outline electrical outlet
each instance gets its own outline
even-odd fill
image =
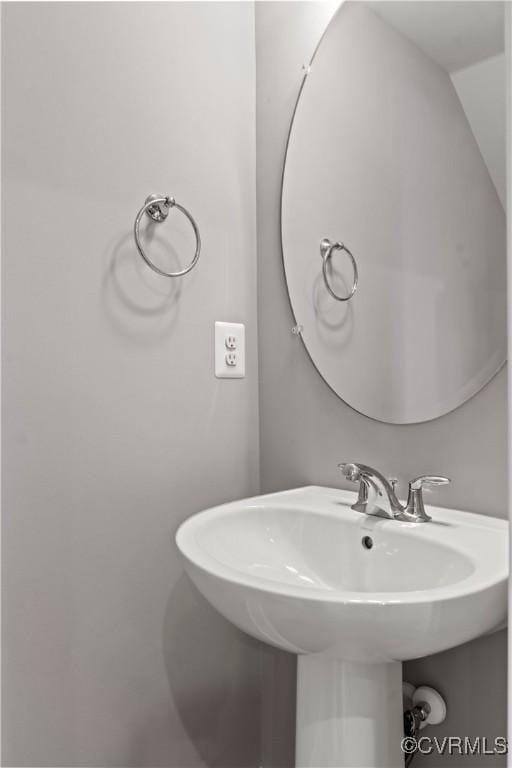
[[[218,378],[241,378],[245,377],[245,328],[244,324],[223,322],[217,321],[215,324],[215,376]]]

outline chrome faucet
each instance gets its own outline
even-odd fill
[[[409,483],[408,499],[405,505],[400,504],[395,491],[396,480],[388,480],[378,471],[366,465],[357,463],[342,463],[338,465],[344,475],[348,480],[359,483],[359,495],[356,503],[352,505],[352,509],[369,515],[373,515],[406,522],[429,522],[432,518],[425,512],[422,493],[424,485],[443,485],[450,482],[449,478],[442,476],[420,476]]]

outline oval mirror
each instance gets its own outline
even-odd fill
[[[402,0],[395,2],[345,2],[334,17],[318,47],[300,93],[289,136],[282,188],[282,243],[286,279],[294,316],[307,350],[318,371],[338,396],[360,413],[388,423],[411,423],[431,420],[459,406],[483,387],[505,363],[506,351],[505,88],[503,2],[418,2]]]

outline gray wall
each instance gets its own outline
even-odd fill
[[[380,468],[385,474],[398,476],[402,483],[414,475],[433,470],[451,476],[452,485],[431,495],[432,502],[505,517],[507,513],[506,434],[506,376],[503,370],[473,399],[444,418],[420,425],[392,426],[376,422],[354,412],[333,394],[314,369],[299,338],[291,334],[293,322],[282,267],[279,226],[280,181],[288,129],[303,73],[302,66],[308,62],[334,5],[330,3],[256,3],[257,102],[257,188],[261,486],[263,492],[312,483],[335,487],[344,485],[335,464],[342,460],[363,460]],[[506,638],[503,632],[441,655],[405,665],[405,677],[413,682],[437,685],[447,699],[451,715],[437,733],[455,735],[505,735],[506,690]],[[264,713],[267,765],[292,765],[293,755],[294,658],[268,650],[265,659]],[[456,758],[428,758],[428,765],[457,763]],[[465,764],[482,765],[482,757],[465,758]],[[281,726],[277,729],[271,724],[277,720]]]
[[[178,523],[202,507],[258,491],[258,412],[256,337],[256,276],[259,280],[260,386],[262,491],[309,483],[340,485],[335,463],[345,456],[361,456],[403,479],[433,466],[453,476],[454,485],[435,501],[505,515],[505,377],[503,372],[469,404],[439,421],[417,427],[389,427],[358,416],[335,397],[313,369],[299,340],[290,334],[292,320],[281,267],[278,214],[280,177],[289,122],[306,63],[336,3],[260,3],[256,12],[257,67],[258,277],[255,250],[254,22],[252,3],[4,4],[3,11],[3,484],[3,763],[14,766],[167,766],[179,768],[258,766],[262,728],[264,766],[293,764],[294,658],[254,644],[217,616],[185,581],[172,539]],[[410,680],[438,684],[451,706],[448,733],[503,733],[505,702],[505,655],[503,633],[407,667]],[[199,268],[178,284],[155,276],[137,257],[130,234],[133,218],[148,192],[174,193],[197,217],[204,240]],[[212,327],[215,319],[247,322],[247,379],[217,382],[212,373]],[[151,246],[170,269],[193,246],[187,229],[174,219],[158,232]],[[177,253],[166,256],[171,241]]]
[[[3,385],[4,389],[3,534],[3,764],[30,766],[254,766],[259,764],[260,650],[207,607],[184,578],[172,538],[178,523],[203,507],[258,491],[258,448],[256,335],[254,9],[251,3],[8,3],[3,6]],[[136,253],[131,232],[136,211],[150,192],[171,193],[196,216],[204,241],[199,267],[183,280],[174,282],[151,273]],[[247,323],[247,379],[217,381],[213,374],[213,324],[216,319]],[[168,268],[187,258],[193,246],[186,224],[172,215],[150,247]],[[177,250],[166,262],[161,241]]]

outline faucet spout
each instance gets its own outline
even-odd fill
[[[358,500],[351,509],[373,515],[394,519],[404,513],[404,508],[398,499],[390,482],[376,469],[360,463],[343,463],[338,465],[345,477],[351,481],[360,483]]]

